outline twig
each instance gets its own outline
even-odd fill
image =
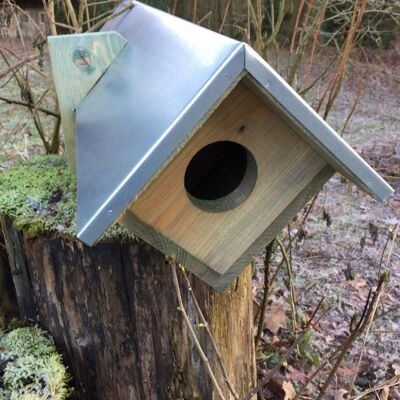
[[[316,48],[317,43],[321,29],[321,26],[324,20],[325,10],[320,14],[320,18],[317,26],[314,33],[314,37],[310,54],[308,67],[306,75],[304,82],[304,86],[306,86],[308,82],[309,78],[311,74],[312,65]],[[324,6],[326,8],[328,3],[326,2],[325,1]]]
[[[267,384],[270,379],[281,367],[287,360],[292,353],[297,347],[298,345],[304,337],[307,332],[301,332],[296,338],[287,351],[282,357],[277,365],[266,374],[259,383],[244,396],[242,400],[250,400],[254,394],[258,392]]]
[[[13,16],[15,20],[15,25],[18,31],[19,37],[21,41],[21,43],[24,49],[26,50],[26,47],[23,35],[22,34],[18,17],[13,7],[13,5],[10,0],[7,0],[7,2],[10,7],[13,11]]]
[[[212,13],[212,11],[210,11],[204,15],[198,22],[197,20],[197,25],[201,25],[206,19],[211,17]]]
[[[102,25],[111,20],[121,15],[134,7],[134,5],[131,1],[128,5],[119,11],[116,12],[112,14],[100,21],[95,24],[89,29],[88,28],[87,32],[93,32],[100,28]]]
[[[14,14],[18,19],[16,11],[17,9],[18,13],[20,13],[24,15],[28,18],[29,22],[29,24],[33,25],[35,29],[43,38],[44,39],[46,38],[46,34],[42,31],[32,16],[21,7],[14,3],[15,2],[11,3],[9,2],[10,8],[11,6]]]
[[[235,391],[233,384],[229,378],[222,356],[216,344],[209,325],[200,307],[196,297],[191,286],[189,279],[184,269],[181,268],[182,273],[188,287],[188,290],[191,296],[201,322],[206,330],[210,340],[212,346],[215,353],[223,375],[226,383],[228,387],[235,399],[239,399],[239,395]]]
[[[312,322],[314,319],[317,313],[325,300],[325,296],[322,296],[319,302],[310,317],[308,321],[307,322],[306,327],[312,326]]]
[[[72,24],[77,32],[81,30],[81,26],[79,26],[78,20],[73,6],[70,0],[63,0],[64,3],[68,11]]]
[[[48,75],[47,75],[38,69],[38,67],[37,67],[29,61],[26,61],[25,59],[25,65],[23,66],[27,66],[35,72],[41,76],[46,79],[48,78]],[[8,53],[19,60],[20,60],[20,56],[13,51],[9,48],[5,46],[0,45],[0,49]],[[37,56],[40,57],[40,54]],[[19,69],[15,70],[18,71]]]
[[[348,350],[356,339],[360,336],[370,323],[370,321],[373,317],[376,311],[376,307],[380,299],[382,292],[384,284],[388,281],[389,275],[385,271],[380,277],[377,287],[373,295],[372,299],[366,307],[365,315],[360,321],[357,327],[352,331],[351,331],[350,335],[342,346],[339,354],[337,359],[321,389],[317,398],[317,400],[321,400],[325,393],[343,360]]]
[[[333,361],[334,357],[338,354],[339,350],[339,347],[334,349],[334,351],[325,358],[324,362],[321,362],[318,368],[315,369],[312,374],[308,377],[306,382],[301,386],[293,400],[297,400],[300,399],[308,385],[312,382],[315,386],[317,384],[313,383],[313,379],[325,368],[326,364]]]
[[[364,354],[368,338],[371,328],[379,303],[379,299],[374,303],[372,312],[367,325],[363,341],[362,346],[356,367],[350,383],[348,392],[350,396],[352,393],[354,388],[354,384],[359,372],[361,364]],[[361,318],[360,322],[363,319]]]
[[[58,154],[60,149],[60,138],[61,118],[56,118],[55,121],[51,138],[50,146],[50,150],[52,154]],[[59,109],[59,105],[57,97],[56,96],[55,102],[56,100],[56,109]]]
[[[316,77],[312,83],[311,83],[306,87],[302,89],[299,92],[300,95],[303,96],[310,90],[319,82],[322,80],[336,60],[338,56],[336,54],[332,61],[328,62],[326,66],[322,72]]]
[[[206,370],[215,388],[220,399],[225,400],[225,398],[219,385],[211,368],[209,361],[202,348],[192,326],[183,304],[182,298],[176,270],[177,267],[175,262],[170,262],[170,265],[174,284],[179,305],[178,310],[182,313],[184,320],[187,325],[189,331],[195,345],[206,368]]]
[[[263,331],[265,315],[267,302],[270,292],[270,283],[271,262],[273,251],[273,247],[275,243],[275,238],[266,246],[266,254],[264,260],[264,292],[259,314],[259,319],[256,337],[255,338],[255,348],[257,348],[259,342]]]
[[[382,269],[384,256],[389,242],[391,241],[391,242],[387,256],[384,269],[386,270],[389,262],[390,260],[394,245],[396,241],[396,238],[400,228],[400,222],[398,222],[388,237],[383,250],[382,253],[379,266],[378,273],[380,273],[381,269]]]
[[[371,328],[374,317],[378,306],[378,302],[376,302],[375,306],[371,315],[370,320],[367,327],[363,342],[362,347],[356,368],[349,386],[348,394],[351,395],[353,391],[356,378],[357,378],[361,363],[365,350],[366,344]],[[397,232],[400,226],[399,222],[395,227],[392,232],[392,240],[385,265],[385,270],[391,257],[392,252],[394,243],[396,239]],[[380,263],[379,270],[381,269],[386,248],[388,242],[387,241],[382,252],[382,255]]]
[[[222,33],[226,20],[228,13],[231,2],[231,0],[228,0],[228,2],[225,8],[225,9],[222,21],[218,32],[221,33]]]
[[[297,10],[296,18],[292,36],[290,48],[290,54],[292,54],[294,50],[294,47],[297,34],[298,30],[298,27],[300,19],[304,5],[305,1],[303,0],[301,0]]]
[[[292,314],[292,326],[294,333],[297,329],[297,316],[295,303],[296,301],[294,288],[293,283],[293,277],[291,265],[290,261],[288,257],[284,246],[280,239],[276,238],[276,241],[281,251],[282,255],[287,267],[288,279],[288,283],[290,295],[290,303]]]
[[[23,78],[19,77],[17,73],[12,69],[12,73],[22,93],[28,98],[29,102],[33,104],[33,95],[30,89],[27,77],[23,82]],[[42,143],[48,155],[50,150],[48,141],[46,139],[44,132],[37,114],[33,109],[29,108],[32,117],[36,128],[42,141]],[[6,64],[9,66],[11,64],[0,47],[0,54]]]
[[[353,115],[358,104],[361,98],[361,96],[366,86],[367,80],[367,78],[369,74],[369,69],[368,67],[357,91],[356,97],[354,101],[351,109],[350,112],[347,117],[341,132],[340,134],[343,138],[343,136],[350,120]]]
[[[301,341],[305,336],[312,325],[314,319],[323,302],[324,298],[322,298],[319,302],[308,321],[305,325],[303,331],[299,332],[297,337],[275,367],[268,372],[259,383],[244,396],[242,400],[250,400],[254,394],[258,393],[268,382],[271,377],[275,374],[288,359],[291,354],[298,346]]]
[[[42,3],[44,8],[46,12],[46,17],[48,21],[50,28],[51,35],[57,35],[57,31],[55,23],[55,13],[54,0],[48,0],[48,3],[46,3],[46,0],[42,0]]]
[[[0,79],[4,78],[7,75],[11,72],[12,72],[19,69],[23,66],[30,61],[32,61],[40,57],[39,53],[25,58],[22,60],[14,64],[2,71],[0,71]]]
[[[359,400],[372,393],[381,390],[386,387],[391,387],[396,386],[400,384],[400,376],[395,376],[390,379],[379,385],[372,388],[366,390],[355,396],[350,398],[349,400]]]
[[[52,116],[56,118],[60,118],[60,115],[57,113],[52,111],[45,108],[35,106],[34,104],[21,101],[13,99],[6,98],[2,96],[0,96],[0,100],[5,102],[9,104],[13,104],[18,105],[29,108],[30,109],[39,111],[50,116]]]
[[[114,3],[112,4],[117,4],[121,2],[117,0],[108,0],[100,1],[94,0],[94,2],[90,3],[86,3],[86,6],[90,7],[95,6],[109,4]]]

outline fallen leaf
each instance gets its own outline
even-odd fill
[[[400,374],[400,364],[396,363],[394,363],[393,365],[392,363],[392,368],[396,376],[399,376]]]
[[[345,400],[345,397],[344,397],[348,392],[348,391],[344,389],[340,389],[336,392],[334,400]]]
[[[348,368],[344,367],[340,367],[338,370],[338,373],[342,376],[346,376],[353,377],[354,375],[354,370],[352,370]]]
[[[332,343],[335,339],[334,337],[329,335],[325,335],[324,338],[325,342],[328,344]]]
[[[255,321],[253,322],[257,323],[256,322],[260,308],[260,305],[257,300],[253,298],[253,313],[254,319]]]
[[[287,328],[287,318],[286,313],[287,305],[281,303],[275,302],[268,306],[266,310],[265,323],[265,327],[275,335],[277,335],[280,328]]]
[[[379,394],[379,399],[382,400],[388,400],[389,398],[389,388],[388,386],[384,386]]]
[[[292,400],[296,396],[296,392],[294,387],[292,383],[289,381],[283,381],[282,386],[282,388],[285,394],[284,400]]]
[[[292,381],[297,381],[303,384],[305,384],[307,380],[307,376],[304,372],[297,369],[289,365],[287,369],[288,369],[288,378],[289,376]]]
[[[361,278],[359,279],[358,279],[347,282],[348,285],[351,286],[356,289],[363,287],[367,285],[367,281],[365,279]]]

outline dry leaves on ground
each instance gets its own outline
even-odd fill
[[[288,306],[285,302],[276,301],[268,305],[266,309],[265,324],[265,328],[275,335],[277,335],[280,328],[286,329],[288,327],[287,322],[287,318],[286,311],[288,310]]]

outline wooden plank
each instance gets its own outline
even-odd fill
[[[76,163],[75,114],[75,109],[81,100],[90,90],[123,48],[127,42],[118,32],[98,32],[85,34],[49,36],[49,48],[51,59],[53,77],[58,98],[65,144],[65,151],[69,167],[73,173],[76,169]]]
[[[150,226],[219,274],[224,274],[242,255],[313,179],[327,163],[279,118],[250,90],[242,82],[236,87],[192,138],[162,171],[158,176],[139,196],[129,209],[142,221]],[[187,166],[195,154],[207,144],[224,140],[230,140],[243,145],[252,153],[256,160],[258,171],[258,178],[252,193],[241,205],[228,211],[217,213],[207,212],[195,206],[189,198],[184,187],[184,177]]]
[[[197,259],[173,242],[162,233],[155,230],[142,221],[129,210],[122,215],[119,222],[136,233],[140,237],[162,252],[167,255],[176,257],[177,261],[185,267],[217,290],[222,291],[226,290],[229,286],[241,273],[255,255],[259,254],[262,250],[281,230],[286,224],[292,220],[310,198],[321,189],[325,182],[330,179],[335,172],[333,168],[326,164],[316,175],[312,180],[281,213],[246,250],[234,263],[225,274],[221,275],[214,271],[201,261]]]

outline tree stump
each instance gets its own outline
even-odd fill
[[[9,323],[15,318],[19,317],[18,305],[10,268],[8,256],[2,232],[0,228],[0,330],[7,328]]]
[[[3,217],[2,224],[14,282],[22,316],[48,330],[54,338],[74,379],[75,399],[122,399],[126,400],[169,399],[218,399],[217,395],[178,308],[178,304],[171,271],[163,255],[148,245],[140,241],[100,243],[91,248],[75,240],[51,233],[34,236],[18,231],[9,220]],[[243,396],[255,383],[255,355],[253,341],[251,270],[248,268],[224,294],[217,292],[190,275],[193,291],[208,321],[230,377],[238,394]],[[181,275],[181,290],[186,310],[217,379],[227,399],[232,398],[225,383],[205,329],[200,326],[193,299]]]

